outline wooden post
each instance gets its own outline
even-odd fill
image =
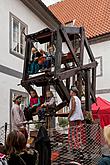
[[[80,50],[79,61],[81,67],[83,64],[84,50],[84,29],[82,26],[80,29],[81,40],[80,43]],[[77,86],[79,93],[79,97],[81,100],[82,90],[82,77],[81,70],[77,75],[78,86]]]
[[[95,95],[96,93],[96,67],[92,69],[92,88],[94,92]]]
[[[88,38],[84,37],[84,44],[90,58],[90,59],[92,62],[96,60],[95,59],[94,57],[91,49],[87,39]]]
[[[22,80],[26,80],[29,76],[28,75],[28,67],[31,54],[31,41],[29,37],[27,40],[26,38],[26,42],[25,53],[24,63],[23,76]]]
[[[86,111],[90,111],[91,107],[90,106],[90,70],[85,70],[85,109]]]
[[[62,54],[62,39],[61,35],[59,31],[59,28],[57,31],[56,47],[56,51],[55,58],[55,77],[57,77],[57,73],[59,73],[61,68],[61,64]]]

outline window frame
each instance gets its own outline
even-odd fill
[[[96,62],[98,58],[100,61],[100,67],[99,65],[100,69],[100,73],[98,75],[96,70],[96,77],[102,77],[103,75],[103,70],[102,66],[103,68],[102,61],[102,56],[97,56],[99,57],[95,57]],[[98,66],[97,65],[97,67],[98,67]],[[97,68],[96,69],[97,71]]]
[[[19,58],[22,59],[24,59],[24,55],[26,54],[23,54],[16,52],[12,50],[12,41],[13,43],[12,38],[12,31],[13,33],[12,28],[12,19],[16,19],[14,20],[16,21],[22,25],[25,26],[26,32],[27,35],[28,31],[28,25],[27,25],[17,17],[13,14],[10,12],[9,13],[9,21],[10,19],[9,26],[9,50],[10,54],[14,55]],[[19,36],[20,36],[20,35],[19,34]]]

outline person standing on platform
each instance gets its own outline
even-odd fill
[[[69,108],[69,112],[68,119],[70,126],[79,125],[84,119],[81,107],[81,102],[77,95],[78,95],[78,89],[75,87],[71,87],[70,92],[71,100],[70,98]]]
[[[23,122],[25,121],[25,117],[23,112],[20,108],[20,106],[22,99],[22,95],[18,95],[16,96],[15,96],[13,100],[14,104],[12,107],[11,112],[11,118],[12,130],[18,130],[22,127],[24,127]]]
[[[74,153],[75,150],[79,150],[80,146],[81,148],[82,130],[82,122],[84,119],[81,107],[81,102],[77,95],[78,95],[78,89],[75,87],[71,87],[70,92],[70,97],[71,95],[69,106],[69,111],[70,109],[69,113],[68,118],[70,129],[69,127],[69,132],[68,136],[70,140],[70,143],[72,147]],[[73,145],[74,143],[74,146],[72,146]]]

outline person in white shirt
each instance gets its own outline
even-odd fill
[[[78,95],[78,89],[75,87],[71,87],[70,92],[71,100],[70,98],[69,108],[69,112],[68,119],[70,126],[79,125],[84,119],[81,107],[81,102],[77,95]]]
[[[21,101],[22,99],[22,95],[18,95],[16,96],[15,96],[13,100],[14,104],[12,107],[11,112],[11,118],[12,130],[18,130],[22,127],[23,127],[25,126],[21,123],[25,121],[25,117],[23,112],[20,108]]]

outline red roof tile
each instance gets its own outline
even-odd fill
[[[62,1],[57,3],[53,5],[49,6],[49,8],[52,12],[59,20],[61,23],[65,24],[65,23],[73,21],[75,19],[76,19],[75,24],[77,26],[84,26],[86,30],[86,33],[87,37],[91,38],[108,33],[110,33],[110,0],[64,0]]]

